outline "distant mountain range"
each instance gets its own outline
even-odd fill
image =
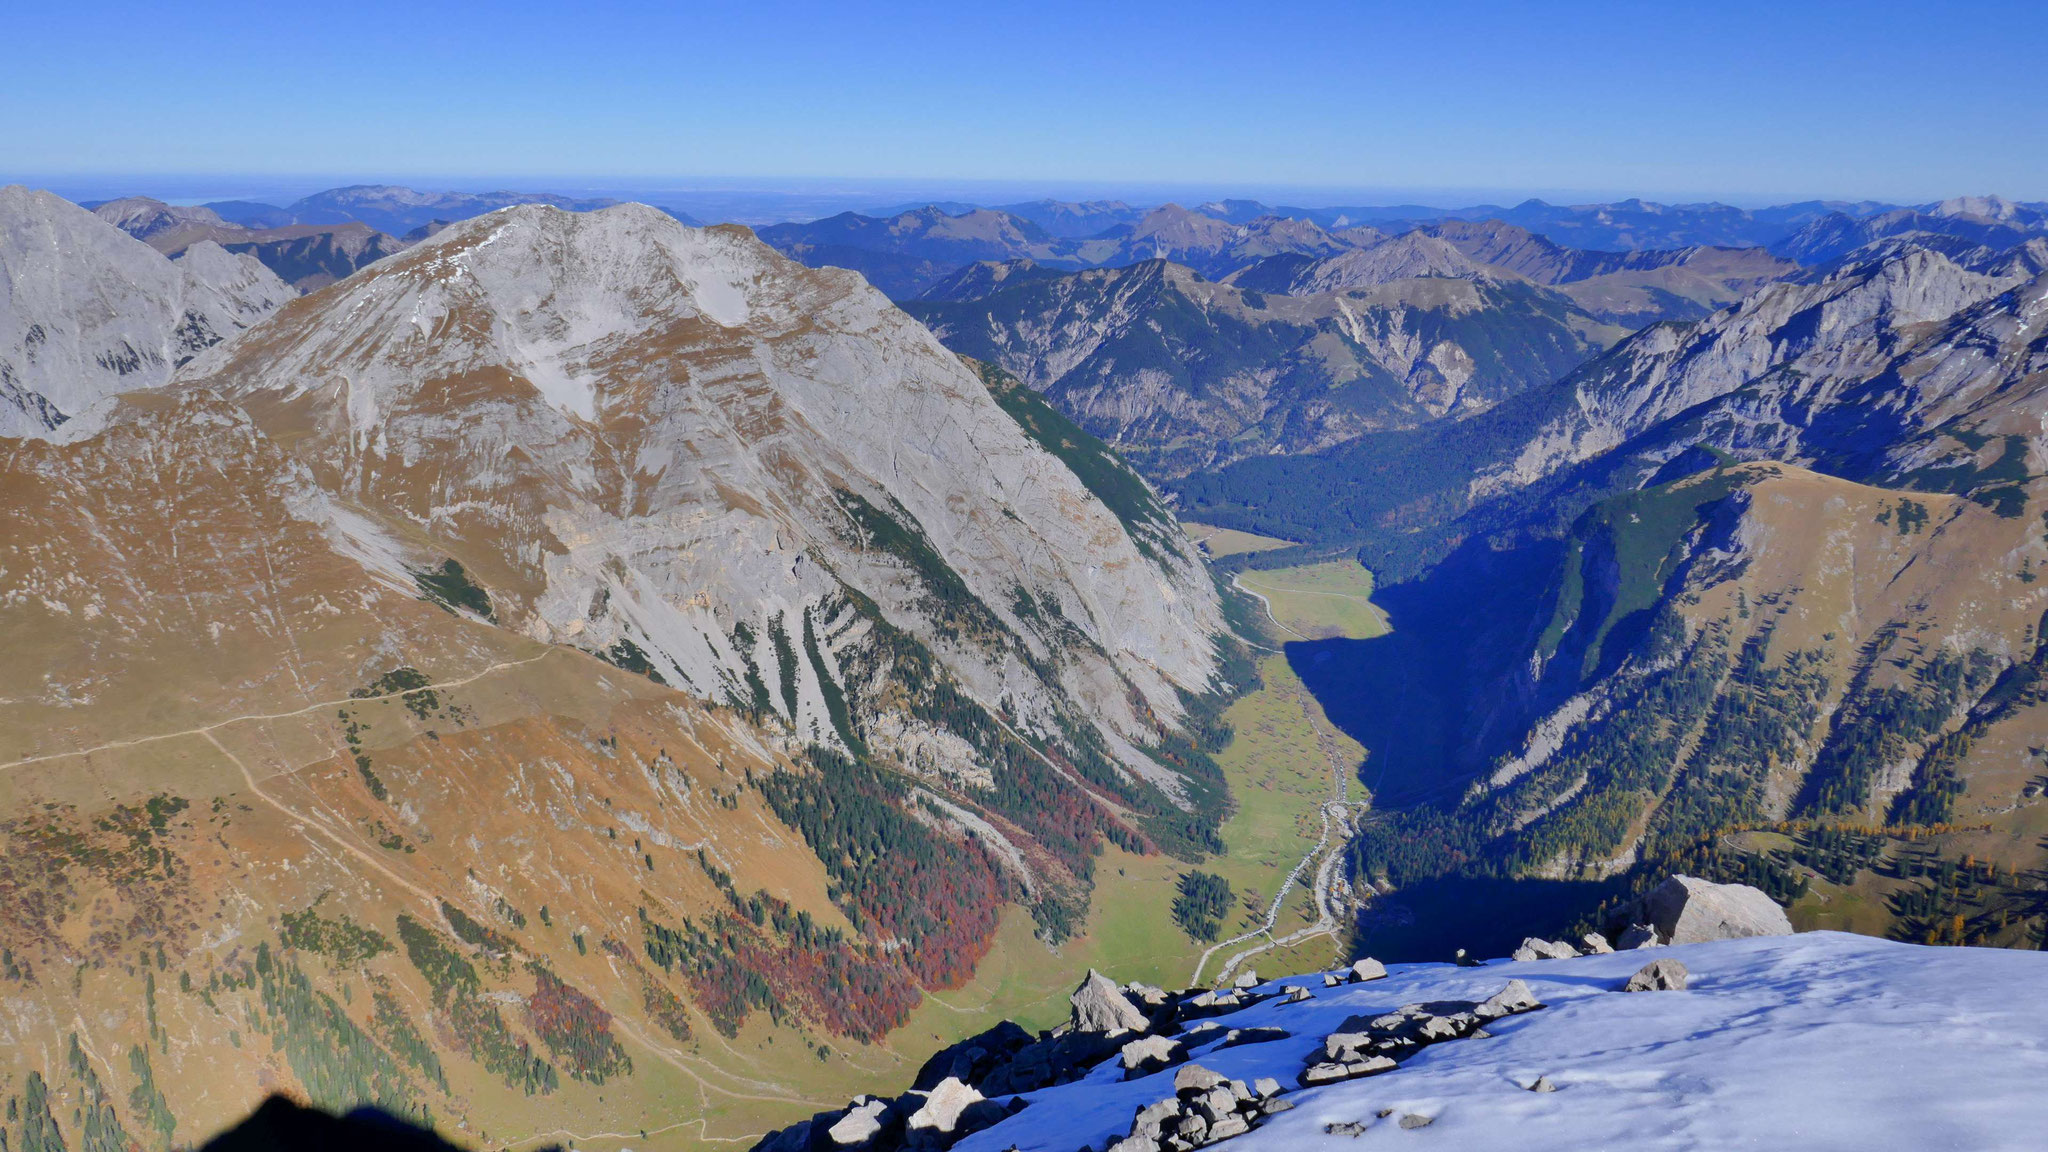
[[[538,203],[574,211],[590,211],[617,203],[606,199],[579,199],[544,193],[486,192],[425,192],[397,186],[363,185],[321,191],[284,207],[249,201],[222,201],[194,206],[174,206],[142,195],[83,205],[131,235],[175,258],[196,242],[211,241],[232,252],[249,254],[300,291],[314,291],[459,221],[512,205]],[[699,222],[671,210],[669,214],[689,225]]]
[[[1453,233],[1474,226],[1518,229],[1561,249],[1600,253],[1762,248],[1779,258],[1808,266],[1822,265],[1877,239],[1920,232],[1991,244],[2048,230],[2048,205],[2018,203],[1994,197],[1963,197],[1908,209],[1874,202],[1806,202],[1750,211],[1720,204],[1666,205],[1637,200],[1602,205],[1554,206],[1534,199],[1511,207],[1488,205],[1446,210],[1416,206],[1301,208],[1230,199],[1187,208],[1172,204],[1142,211],[1120,202],[1071,204],[1049,201],[995,208],[957,203],[921,206],[875,217],[848,212],[819,221],[772,225],[760,230],[764,240],[807,263],[855,267],[899,300],[924,293],[952,270],[971,261],[1025,259],[1056,267],[1120,266],[1155,257],[1173,260],[1217,279],[1265,257],[1279,255],[1324,257],[1416,230]]]
[[[434,222],[454,222],[517,204],[543,204],[572,211],[588,211],[616,204],[617,200],[602,198],[577,198],[542,192],[427,192],[399,186],[357,185],[320,191],[283,207],[244,201],[215,202],[204,205],[229,222],[257,228],[281,227],[288,224],[321,225],[360,223],[397,237]],[[688,224],[699,223],[683,214],[670,213]]]

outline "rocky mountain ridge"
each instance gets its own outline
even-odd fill
[[[1242,282],[1216,283],[1185,267],[1162,261],[1055,276],[1011,265],[975,274],[994,290],[976,300],[914,302],[904,305],[952,348],[1013,373],[1090,431],[1109,441],[1155,479],[1175,478],[1251,456],[1316,451],[1371,430],[1405,427],[1479,411],[1567,372],[1620,334],[1556,294],[1515,278],[1414,276],[1302,296],[1267,294]]]
[[[1482,494],[1529,482],[1546,471],[1583,460],[1644,436],[1657,426],[1685,418],[1687,440],[1704,439],[1730,450],[1795,460],[1824,460],[1855,475],[1893,474],[1936,463],[1942,449],[1920,439],[1938,426],[1961,420],[1989,435],[2035,432],[2023,409],[2032,391],[2023,382],[2041,369],[2040,336],[2028,323],[2048,286],[2021,264],[1976,273],[1927,248],[1910,246],[1868,262],[1844,266],[1810,282],[1775,285],[1691,327],[1659,326],[1625,341],[1573,379],[1573,409],[1542,428],[1507,467],[1482,473],[1473,489]],[[1951,440],[1951,456],[1964,447]]]
[[[197,244],[175,263],[80,208],[47,193],[9,185],[0,194],[0,418],[0,436],[48,434],[114,392],[164,385],[175,369],[209,347],[257,322],[296,293],[255,260],[209,243]]]

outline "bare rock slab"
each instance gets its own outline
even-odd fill
[[[1792,934],[1793,929],[1783,909],[1759,888],[1737,884],[1718,884],[1698,878],[1674,875],[1644,898],[1645,917],[1666,942],[1675,945],[1725,939]]]

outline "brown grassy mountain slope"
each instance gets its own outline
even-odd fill
[[[7,1014],[0,1074],[14,1097],[40,1076],[73,1140],[71,1109],[103,1094],[122,1130],[147,1148],[198,1140],[270,1089],[289,1088],[338,1106],[373,1099],[481,1141],[511,1142],[576,1121],[578,1132],[672,1126],[671,1140],[757,1129],[760,1116],[805,1110],[804,1092],[753,1045],[776,1043],[858,1047],[901,1017],[919,986],[955,977],[915,972],[874,945],[897,925],[856,930],[831,897],[825,868],[750,782],[790,767],[746,721],[565,648],[541,645],[438,607],[362,565],[308,479],[236,409],[204,397],[151,395],[126,401],[99,436],[70,445],[12,441],[0,459],[0,485],[9,515],[0,602],[12,657],[0,672],[0,935]],[[946,840],[962,893],[999,883],[980,850]],[[988,926],[933,945],[923,962],[970,964],[983,946]],[[769,979],[773,992],[754,991],[734,965]]]

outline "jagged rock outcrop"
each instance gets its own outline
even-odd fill
[[[40,435],[51,431],[107,395],[162,386],[177,367],[276,309],[297,294],[255,261],[203,243],[175,263],[94,214],[49,193],[13,186],[0,189],[0,436]]]
[[[1143,1031],[1150,1026],[1146,1016],[1126,998],[1114,981],[1091,969],[1083,981],[1069,997],[1072,1005],[1071,1026],[1076,1032],[1103,1032],[1113,1034],[1125,1031]]]

